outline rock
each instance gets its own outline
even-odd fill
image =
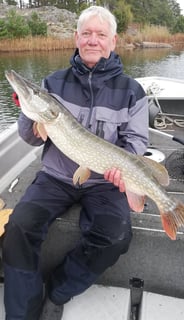
[[[77,19],[78,18],[76,13],[71,12],[65,9],[60,9],[53,6],[45,6],[37,8],[25,8],[21,9],[16,6],[8,5],[4,4],[0,4],[0,19],[2,19],[6,18],[8,11],[13,9],[16,10],[17,14],[18,14],[26,18],[26,19],[31,18],[32,13],[37,13],[41,20],[47,23],[48,31],[48,35],[49,35],[60,38],[67,38],[72,37],[75,29],[76,29]]]
[[[168,44],[168,43],[152,42],[145,41],[141,43],[141,47],[144,48],[172,48],[172,45]]]

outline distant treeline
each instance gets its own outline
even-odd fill
[[[105,6],[109,8],[113,12],[116,17],[118,25],[118,33],[125,32],[131,23],[137,23],[143,27],[147,25],[163,26],[168,28],[169,32],[173,34],[178,33],[184,33],[184,17],[181,13],[180,7],[176,0],[115,0],[98,0],[94,1],[90,0],[85,1],[85,0],[28,0],[24,2],[24,0],[6,0],[7,5],[17,5],[21,8],[35,8],[43,6],[54,6],[61,9],[66,9],[72,12],[76,12],[78,14],[84,9],[90,5],[95,4]],[[46,33],[46,24],[42,26],[37,15],[31,19],[33,20],[32,27],[30,22],[29,26],[25,28],[24,32],[38,32],[38,34]],[[2,34],[2,29],[5,27],[1,19],[0,21],[0,34]],[[0,0],[0,4],[1,3],[5,2],[5,0]],[[35,20],[37,28],[34,27]],[[3,32],[6,32],[5,28]]]

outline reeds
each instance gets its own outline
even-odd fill
[[[184,44],[184,33],[178,33],[173,35],[172,36],[172,43],[175,44],[179,44],[177,45],[181,44]]]
[[[71,49],[75,48],[75,45],[73,37],[60,39],[55,37],[32,37],[28,37],[19,39],[8,39],[0,40],[0,52],[17,52],[28,51],[32,52],[37,51],[46,51],[66,49]],[[119,37],[118,43],[118,47],[124,47],[126,44],[141,43],[145,41],[149,42],[164,43],[174,44],[175,45],[180,44],[184,44],[184,33],[176,34],[172,35],[166,27],[158,26],[149,26],[147,25],[143,27],[139,27],[133,35],[129,34],[124,34]]]
[[[136,31],[133,35],[127,34],[123,34],[122,38],[124,42],[128,44],[133,43],[151,42],[158,43],[163,43],[176,44],[174,45],[180,44],[184,44],[184,33],[172,34],[169,31],[166,27],[162,26],[145,25],[144,27],[139,26]]]
[[[25,37],[27,38],[13,39],[5,39],[0,41],[0,52],[7,52],[12,51],[10,52],[35,51],[47,51],[56,50],[67,49],[71,49],[75,48],[75,46],[73,38],[67,38],[62,39],[50,37]]]
[[[160,26],[145,25],[144,28],[139,31],[138,32],[136,36],[135,35],[136,39],[134,39],[141,42],[145,41],[161,43],[166,43],[171,41],[172,35],[171,35],[166,27]]]

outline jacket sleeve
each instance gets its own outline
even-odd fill
[[[140,98],[141,99],[136,100],[134,104],[129,108],[129,121],[125,123],[122,124],[119,128],[118,136],[117,145],[124,148],[128,151],[132,153],[140,154],[144,154],[147,148],[148,142],[148,135],[149,131],[148,130],[149,126],[148,121],[148,100],[146,95],[145,95]]]
[[[43,144],[45,142],[40,138],[38,138],[34,135],[33,130],[33,121],[31,120],[27,117],[21,112],[18,119],[18,132],[21,138],[26,142],[31,145],[35,146],[39,146]]]

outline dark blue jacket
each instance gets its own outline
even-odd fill
[[[133,153],[143,154],[146,150],[148,139],[148,104],[146,95],[140,84],[136,81],[123,73],[123,67],[118,55],[112,52],[109,59],[102,58],[94,68],[90,69],[84,65],[77,51],[71,59],[71,67],[57,71],[45,78],[43,82],[43,87],[67,108],[83,126],[97,135]],[[72,177],[78,165],[65,156],[49,139],[45,145],[42,159],[44,171],[68,183],[72,183]],[[18,122],[20,136],[27,142],[32,145],[39,145],[44,144],[42,140],[37,138],[33,135],[32,128],[33,122],[21,113]],[[93,173],[86,184],[104,182],[103,176],[95,173]]]

